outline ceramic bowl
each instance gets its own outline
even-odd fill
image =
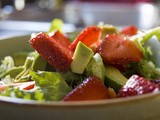
[[[39,120],[159,120],[160,118],[160,93],[155,94],[149,93],[151,94],[146,94],[144,95],[126,98],[120,98],[105,100],[92,101],[80,102],[38,102],[36,101],[19,99],[0,96],[0,120],[32,120],[30,119]],[[30,36],[17,36],[19,37],[15,37],[5,38],[0,40],[0,59],[5,56],[13,54],[15,52],[27,50],[32,50],[32,49],[28,43]]]

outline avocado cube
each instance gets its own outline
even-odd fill
[[[73,56],[73,61],[71,63],[71,71],[78,74],[82,74],[87,66],[89,62],[92,58],[94,54],[94,53],[91,49],[81,42],[78,43]]]

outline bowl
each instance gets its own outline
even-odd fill
[[[52,102],[50,101],[42,102],[31,100],[27,100],[0,96],[0,119],[3,120],[31,120],[29,119],[39,120],[43,119],[48,120],[61,120],[65,119],[66,120],[99,120],[159,120],[160,116],[160,93],[152,94],[154,93],[150,93],[148,94],[125,98],[118,98],[106,100],[91,101],[79,102]],[[4,56],[13,54],[15,52],[27,50],[32,50],[32,49],[27,41],[31,38],[28,34],[23,36],[18,36],[14,37],[4,38],[0,40],[0,58],[1,60]],[[156,42],[152,42],[150,43],[155,43],[156,45]]]

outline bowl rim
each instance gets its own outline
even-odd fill
[[[35,108],[39,107],[44,108],[59,108],[64,109],[81,108],[95,108],[101,107],[99,108],[111,107],[121,105],[136,103],[147,101],[148,101],[158,98],[156,97],[160,97],[160,92],[156,93],[149,93],[137,96],[134,96],[122,98],[116,98],[100,100],[81,101],[72,101],[68,102],[60,101],[45,101],[29,100],[18,98],[13,98],[4,96],[0,96],[0,104],[6,104],[16,106],[22,106]]]
[[[73,108],[78,108],[101,107],[121,105],[133,103],[138,102],[144,102],[145,100],[147,101],[153,99],[157,99],[155,98],[160,97],[160,92],[156,92],[158,93],[149,93],[141,95],[128,97],[122,98],[116,98],[100,100],[81,101],[73,101],[69,102],[59,101],[45,101],[29,100],[18,98],[13,98],[4,96],[0,96],[0,104],[4,104],[15,105],[30,107],[53,108],[68,108],[66,109]],[[15,38],[28,37],[31,35],[29,34],[26,34],[22,35],[11,36],[0,38],[0,41],[2,41]]]

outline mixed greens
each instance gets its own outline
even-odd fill
[[[86,100],[97,100],[102,98],[100,97],[94,97],[101,95],[103,99],[109,99],[117,97],[133,96],[131,91],[123,92],[131,86],[127,83],[131,78],[136,80],[139,79],[147,80],[147,85],[138,83],[143,89],[141,89],[142,94],[156,91],[154,90],[148,90],[147,87],[151,86],[158,92],[160,88],[158,81],[160,77],[159,63],[156,59],[158,53],[152,50],[154,46],[149,44],[150,40],[153,42],[160,39],[160,27],[154,28],[150,30],[143,31],[134,26],[127,26],[121,29],[111,25],[101,23],[97,25],[87,27],[83,30],[77,33],[77,31],[70,33],[64,33],[62,29],[63,21],[59,19],[52,21],[51,27],[47,33],[42,33],[34,34],[29,41],[30,45],[36,50],[31,52],[21,51],[11,56],[7,56],[1,61],[0,70],[0,95],[4,96],[20,98],[29,100],[48,101],[63,101]],[[132,91],[137,92],[135,95],[139,95],[138,91],[134,89],[140,89],[138,88],[132,87]],[[137,75],[140,77],[133,77],[133,75]],[[85,97],[89,95],[89,98]],[[159,41],[156,43],[159,44]]]

